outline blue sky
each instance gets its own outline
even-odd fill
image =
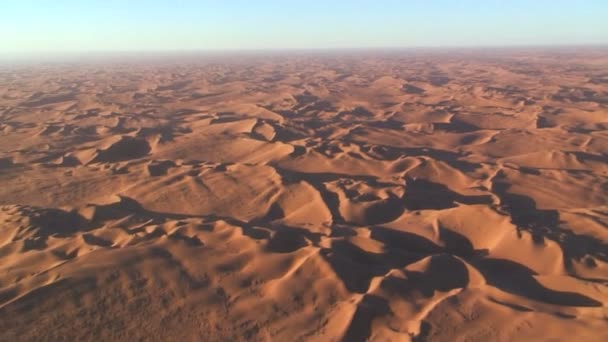
[[[306,1],[272,0],[130,0],[0,0],[0,53],[19,53],[93,51],[261,49],[351,48],[384,47],[477,46],[604,44],[608,44],[608,1],[604,0],[399,0],[310,0]]]

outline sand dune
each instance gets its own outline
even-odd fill
[[[605,75],[608,59],[601,54],[503,51],[485,54],[363,54],[359,56],[297,55],[169,63],[52,65],[2,70],[0,81],[0,340],[84,340],[329,341],[433,341],[608,340],[608,91]]]

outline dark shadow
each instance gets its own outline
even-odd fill
[[[176,165],[173,161],[169,160],[152,160],[147,166],[147,168],[149,175],[154,177],[159,176],[165,175],[167,174],[169,169],[173,167],[176,167]]]
[[[400,294],[405,297],[414,290],[421,293],[427,297],[432,297],[436,291],[446,292],[451,290],[468,286],[469,278],[467,267],[458,259],[448,254],[440,254],[431,257],[427,268],[423,272],[417,271],[405,271],[407,278],[403,279],[395,277],[388,277],[382,284],[382,288],[398,295]]]
[[[92,234],[87,233],[82,235],[83,239],[87,244],[92,245],[104,247],[109,247],[113,245],[111,241],[101,238]]]
[[[272,234],[266,246],[267,250],[271,252],[278,253],[290,253],[295,251],[308,245],[309,244],[303,234],[297,230],[283,227],[283,228],[276,231]]]
[[[98,154],[92,162],[116,162],[134,159],[141,158],[149,154],[151,148],[149,144],[146,140],[124,136],[117,142],[113,144],[107,149],[99,151]]]
[[[537,274],[530,269],[522,265],[509,260],[486,258],[474,260],[473,264],[484,276],[489,284],[510,293],[551,304],[566,306],[586,306],[595,307],[602,306],[602,303],[578,293],[555,291],[542,286],[533,276]]]
[[[372,295],[365,295],[358,305],[350,324],[343,338],[343,341],[354,342],[363,341],[367,341],[371,334],[373,320],[379,317],[387,315],[391,312],[387,299]]]
[[[492,199],[490,195],[468,196],[462,195],[451,190],[444,185],[419,178],[415,179],[407,177],[406,180],[406,193],[404,199],[405,207],[410,210],[421,210],[428,209],[439,210],[457,207],[456,202],[469,205],[482,204],[492,204]]]
[[[530,232],[535,242],[541,244],[543,243],[545,238],[552,240],[559,244],[563,251],[564,255],[564,261],[567,268],[571,269],[573,259],[580,260],[588,255],[606,262],[608,262],[608,244],[590,236],[577,234],[569,230],[560,227],[559,211],[555,210],[541,210],[536,207],[536,202],[530,197],[508,192],[510,185],[502,181],[499,174],[497,180],[493,182],[492,191],[501,199],[501,209],[508,213],[511,217],[512,222],[517,225],[518,229]]]
[[[0,158],[0,170],[5,169],[11,168],[14,164],[15,165],[12,158],[10,157],[2,157],[4,158]]]
[[[424,94],[425,92],[425,90],[416,86],[409,84],[407,84],[402,87],[402,89],[403,91],[408,94]]]

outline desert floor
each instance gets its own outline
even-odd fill
[[[0,67],[0,341],[53,340],[358,341],[437,341],[608,340],[608,51],[607,50],[532,50],[303,53],[266,55],[200,56],[58,62]]]

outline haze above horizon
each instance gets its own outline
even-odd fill
[[[35,54],[43,52],[69,53],[74,52],[125,51],[153,50],[158,51],[208,50],[370,48],[555,45],[608,45],[608,2],[595,0],[481,1],[470,0],[400,1],[393,0],[361,1],[300,1],[288,3],[276,0],[250,1],[135,0],[131,1],[108,0],[104,1],[93,0],[89,1],[61,0],[57,1],[25,0],[0,4],[0,31],[3,37],[0,46],[0,54]]]

